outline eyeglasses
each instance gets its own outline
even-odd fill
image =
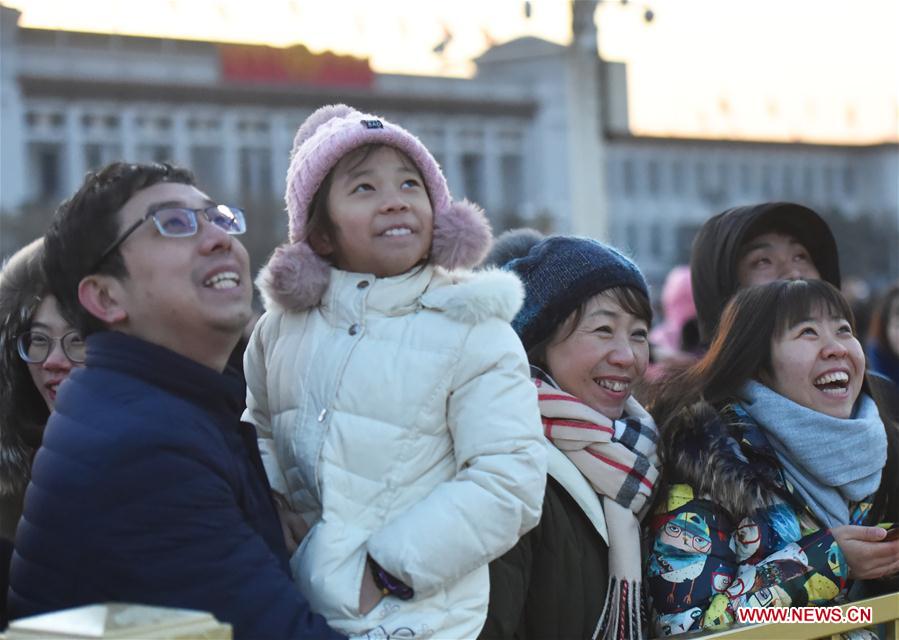
[[[90,269],[91,273],[96,272],[102,264],[123,242],[147,220],[152,219],[159,233],[166,237],[187,237],[195,235],[199,228],[197,215],[202,213],[207,221],[231,235],[240,235],[246,231],[246,223],[244,211],[237,207],[219,204],[200,209],[182,208],[167,208],[150,212],[134,223],[108,247]]]
[[[51,336],[39,331],[29,331],[17,336],[17,346],[19,355],[25,363],[40,364],[46,361],[53,349],[56,342],[60,342],[64,355],[73,363],[81,364],[85,362],[86,350],[86,344],[78,332],[73,330],[58,338]]]

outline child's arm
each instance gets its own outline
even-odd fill
[[[246,403],[247,407],[242,416],[243,421],[251,423],[256,429],[261,457],[272,489],[283,496],[288,494],[287,483],[275,453],[268,399],[268,374],[266,365],[265,350],[266,345],[273,337],[272,327],[278,326],[277,316],[269,312],[263,315],[257,323],[252,334],[244,356],[244,369],[247,387]]]
[[[511,548],[520,536],[535,526],[539,520],[546,479],[545,447],[535,388],[530,380],[527,362],[521,343],[508,324],[494,318],[473,327],[461,351],[447,405],[447,423],[453,438],[458,472],[453,479],[436,487],[427,497],[385,525],[369,539],[368,552],[387,571],[423,595],[482,566]]]

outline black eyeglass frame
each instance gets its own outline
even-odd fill
[[[66,345],[66,341],[70,336],[74,335],[81,339],[80,333],[73,329],[58,337],[51,336],[42,331],[32,330],[26,331],[18,335],[16,339],[17,352],[20,358],[27,364],[43,364],[50,356],[53,351],[55,343],[59,342],[64,354],[68,360],[74,364],[82,364],[86,361],[86,357],[80,358],[73,358]],[[38,360],[33,359],[28,356],[24,342],[26,336],[36,334],[48,339],[50,343],[46,354],[42,359]]]
[[[240,235],[246,232],[246,224],[245,211],[241,208],[230,205],[214,204],[204,208],[174,207],[165,207],[149,212],[135,222],[125,231],[106,249],[92,266],[88,273],[95,273],[107,258],[122,245],[129,236],[148,220],[152,219],[159,233],[166,237],[190,237],[196,234],[199,230],[197,215],[201,212],[210,224],[214,224],[210,211],[218,211],[220,207],[226,207],[234,216],[239,225],[239,230],[233,231],[220,227],[230,235]],[[175,210],[190,212],[193,223],[193,229],[190,233],[180,234],[173,234],[165,230],[157,217],[160,212]]]

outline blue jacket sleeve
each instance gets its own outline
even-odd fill
[[[183,436],[134,434],[134,441],[64,451],[54,450],[52,442],[37,455],[33,471],[34,487],[25,508],[25,525],[16,546],[21,578],[14,584],[16,600],[44,610],[95,602],[120,601],[203,610],[232,625],[235,638],[339,638],[321,616],[313,614],[291,579],[274,509],[257,463],[236,432],[231,437],[185,419],[175,423]]]
[[[279,529],[273,541],[270,531],[278,525],[263,480],[256,486],[245,486],[254,479],[245,477],[243,486],[234,487],[225,470],[212,460],[176,452],[159,452],[157,465],[136,461],[137,484],[146,488],[140,498],[123,506],[112,525],[121,529],[111,562],[120,567],[141,567],[127,580],[138,593],[159,593],[160,599],[210,612],[234,625],[235,638],[336,638],[340,636],[328,628],[323,618],[312,613],[290,577]],[[166,469],[162,479],[154,469]],[[249,452],[230,452],[246,456]]]

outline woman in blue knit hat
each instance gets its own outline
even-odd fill
[[[504,556],[491,564],[491,599],[487,623],[480,637],[555,638],[641,638],[646,636],[641,581],[640,523],[658,475],[656,452],[657,433],[651,418],[630,393],[643,377],[649,360],[648,330],[651,323],[651,309],[646,281],[634,263],[615,249],[585,237],[553,236],[520,248],[521,254],[502,267],[519,275],[525,287],[525,303],[512,323],[526,349],[537,388],[549,459],[547,485],[541,523]]]

